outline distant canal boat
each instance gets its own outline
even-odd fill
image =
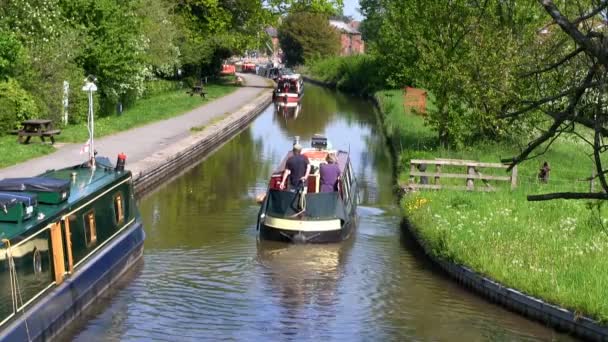
[[[282,75],[277,81],[277,85],[273,93],[273,99],[277,104],[290,105],[295,107],[301,100],[304,94],[304,85],[303,80],[300,74],[291,74],[287,75]]]
[[[0,290],[0,341],[28,341],[47,340],[54,337],[110,286],[141,257],[143,250],[144,232],[134,197],[131,172],[112,167],[107,158],[96,158],[97,168],[92,168],[85,164],[59,170],[51,170],[37,177],[4,179],[0,181],[0,264]]]
[[[311,172],[305,187],[296,191],[281,190],[280,186],[287,159],[292,156],[292,152],[288,153],[281,163],[279,168],[271,176],[267,192],[262,201],[258,219],[258,230],[262,239],[301,243],[322,243],[342,241],[350,236],[356,222],[356,211],[358,203],[358,188],[348,152],[339,150],[332,150],[327,147],[327,138],[316,135],[312,140],[312,148],[306,148],[302,150],[302,154],[307,157],[311,165]],[[325,162],[329,153],[335,154],[340,171],[340,175],[334,191],[323,192],[320,183],[320,166]]]

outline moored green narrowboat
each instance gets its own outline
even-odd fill
[[[96,168],[85,164],[58,170],[52,170],[36,177],[0,180],[0,218],[0,257],[0,341],[46,340],[56,335],[74,318],[139,259],[143,251],[144,233],[134,197],[131,172],[115,169],[106,158],[96,158]],[[24,202],[29,197],[32,210],[25,209]],[[2,203],[7,204],[7,211],[2,211]]]

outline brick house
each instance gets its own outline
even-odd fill
[[[272,58],[273,57],[277,58],[280,54],[280,48],[277,29],[273,27],[269,27],[264,31],[271,37],[273,54]]]
[[[345,56],[359,54],[363,54],[365,49],[364,40],[363,42],[361,34],[358,30],[359,22],[353,21],[349,23],[339,20],[329,20],[330,25],[340,31],[340,40],[341,44],[340,55]]]

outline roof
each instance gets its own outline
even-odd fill
[[[345,22],[340,20],[329,20],[329,24],[334,27],[343,32],[351,34],[361,34],[360,32]]]
[[[59,204],[48,204],[38,203],[38,210],[42,217],[34,217],[20,223],[0,222],[0,238],[5,239],[9,239],[22,234],[27,231],[35,232],[53,222],[57,220],[57,216],[71,209],[74,205],[90,195],[102,189],[121,178],[125,177],[126,172],[103,171],[100,167],[95,171],[88,168],[69,168],[49,171],[39,176],[65,180],[71,180],[71,174],[76,172],[76,179],[71,183],[69,199]]]
[[[269,27],[265,29],[265,31],[269,36],[274,37],[272,38],[278,37],[278,31],[273,27]]]

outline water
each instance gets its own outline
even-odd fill
[[[140,206],[147,234],[143,262],[65,334],[65,339],[88,342],[95,341],[308,340],[388,341],[396,340],[477,341],[564,340],[568,338],[478,298],[450,280],[430,264],[407,235],[401,231],[399,213],[392,190],[392,164],[373,107],[367,102],[308,85],[302,108],[297,118],[283,116],[270,107],[247,129],[202,163],[141,201]],[[256,195],[264,192],[270,174],[290,147],[294,136],[300,136],[305,143],[315,133],[326,133],[334,147],[349,150],[361,189],[358,227],[352,238],[340,244],[322,245],[290,245],[258,240],[255,224],[259,207],[254,200]]]

